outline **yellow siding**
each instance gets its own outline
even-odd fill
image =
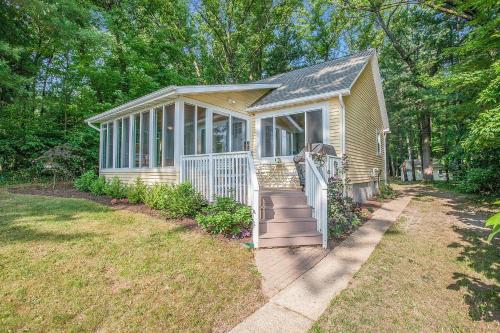
[[[346,113],[345,117],[346,135],[346,153],[348,157],[349,170],[348,175],[353,184],[368,182],[374,179],[369,176],[373,168],[378,168],[384,172],[383,149],[384,149],[382,144],[382,154],[377,157],[377,152],[376,135],[377,131],[382,132],[383,128],[382,120],[377,97],[373,74],[370,64],[368,64],[360,76],[351,90],[350,96],[345,97],[345,101]]]
[[[328,107],[329,135],[328,139],[330,145],[334,146],[338,156],[340,156],[342,152],[341,151],[341,134],[340,127],[341,129],[340,109],[340,105],[339,100],[336,96],[335,98],[328,100]]]
[[[136,171],[124,170],[117,170],[115,171],[101,171],[100,175],[104,176],[110,179],[114,177],[118,177],[121,181],[127,184],[133,183],[138,176],[147,184],[151,185],[155,183],[174,184],[178,182],[178,176],[176,171],[160,171],[140,170]]]

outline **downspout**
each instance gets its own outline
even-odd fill
[[[345,115],[345,105],[343,99],[343,95],[339,94],[340,111],[341,125],[340,131],[341,133],[341,155],[343,159],[346,153],[346,136]],[[346,179],[347,175],[344,171],[343,178],[343,197],[347,196],[347,191],[346,186],[347,188]]]
[[[389,129],[384,129],[383,131],[384,149],[384,184],[387,185],[387,151],[388,147],[386,139],[388,133],[389,135],[390,131]]]
[[[94,125],[89,121],[87,121],[87,125],[99,132],[100,132],[100,128],[99,128]]]

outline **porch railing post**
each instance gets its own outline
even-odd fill
[[[215,176],[214,169],[214,163],[213,154],[209,154],[209,201],[212,201],[214,197],[214,174]]]

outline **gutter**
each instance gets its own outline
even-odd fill
[[[87,125],[99,132],[100,132],[100,128],[99,128],[94,125],[89,121],[86,121]]]
[[[320,99],[327,99],[333,97],[337,97],[341,96],[350,95],[350,90],[344,89],[345,90],[340,90],[332,92],[325,93],[302,97],[278,102],[266,104],[265,105],[250,107],[244,111],[251,112],[261,111],[295,104],[299,104],[314,101]]]

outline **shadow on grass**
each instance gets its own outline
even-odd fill
[[[488,284],[476,278],[460,273],[454,273],[453,276],[455,283],[449,285],[447,289],[458,290],[465,288],[467,292],[464,299],[469,308],[468,312],[471,319],[477,321],[500,321],[500,288],[494,284]]]
[[[25,226],[14,225],[6,227],[0,229],[0,243],[4,244],[20,242],[43,241],[56,242],[60,243],[74,240],[89,239],[99,235],[98,234],[85,232],[67,233],[60,233],[45,231],[38,231],[35,229]]]

